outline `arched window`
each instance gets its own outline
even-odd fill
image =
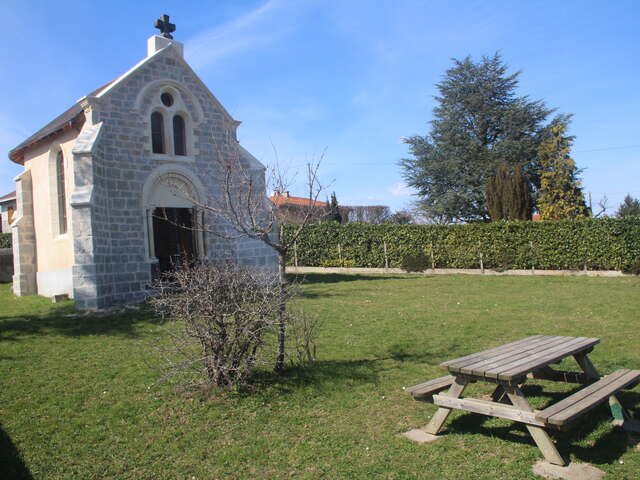
[[[58,210],[59,234],[63,234],[67,233],[67,223],[66,204],[65,185],[64,162],[63,151],[58,151],[56,158],[56,178],[57,192]]]
[[[161,154],[165,153],[164,148],[164,122],[162,113],[156,111],[151,114],[151,126],[152,152],[154,153]]]
[[[175,115],[173,118],[173,127],[174,147],[174,151],[175,155],[179,155],[183,156],[186,155],[185,123],[184,118],[179,115]]]

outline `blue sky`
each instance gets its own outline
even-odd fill
[[[12,179],[22,168],[6,159],[7,151],[90,91],[123,73],[145,55],[147,37],[154,34],[153,21],[165,12],[177,26],[175,39],[185,43],[186,59],[235,118],[243,122],[239,130],[239,141],[266,164],[274,161],[273,145],[281,161],[293,172],[326,150],[321,175],[342,204],[386,204],[398,210],[414,199],[402,181],[397,161],[408,153],[401,137],[426,133],[434,104],[435,85],[454,58],[475,57],[499,51],[513,70],[522,70],[520,93],[547,100],[548,105],[575,115],[570,132],[577,137],[572,154],[583,171],[584,188],[596,201],[605,194],[615,208],[627,192],[640,198],[640,1],[459,1],[455,2],[295,0],[190,2],[143,1],[133,2],[58,2],[4,0],[0,6],[3,30],[0,52],[0,150],[4,152],[0,180],[0,195],[13,189]],[[300,185],[292,193],[303,193]]]

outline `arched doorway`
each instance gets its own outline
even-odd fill
[[[147,181],[144,193],[148,240],[147,244],[149,257],[152,263],[156,263],[155,273],[161,273],[172,269],[186,262],[195,260],[204,256],[204,242],[201,218],[201,212],[195,207],[201,202],[201,196],[194,184],[185,174],[174,171],[168,172],[159,172]]]

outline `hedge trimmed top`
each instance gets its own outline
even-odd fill
[[[405,256],[423,253],[434,260],[436,268],[479,268],[481,254],[485,268],[502,269],[578,269],[631,271],[640,260],[640,217],[619,218],[581,219],[540,222],[520,221],[481,223],[458,225],[378,225],[358,223],[324,223],[308,227],[299,238],[295,249],[298,265],[307,266],[385,267],[385,243],[389,267],[400,267]],[[294,264],[294,252],[290,253],[288,264]],[[291,227],[286,227],[285,235],[292,233]]]

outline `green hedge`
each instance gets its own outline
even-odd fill
[[[0,248],[11,248],[12,246],[12,237],[11,233],[0,233]]]
[[[540,222],[520,221],[457,225],[377,225],[358,223],[325,223],[311,226],[306,229],[296,243],[298,266],[311,266],[385,267],[385,242],[389,267],[400,267],[405,256],[422,254],[434,259],[436,268],[479,268],[481,255],[485,269],[577,269],[630,271],[640,258],[640,217],[628,217],[621,219],[589,219]],[[290,236],[293,227],[286,227],[285,234]],[[291,254],[288,263],[293,264],[295,256]]]

